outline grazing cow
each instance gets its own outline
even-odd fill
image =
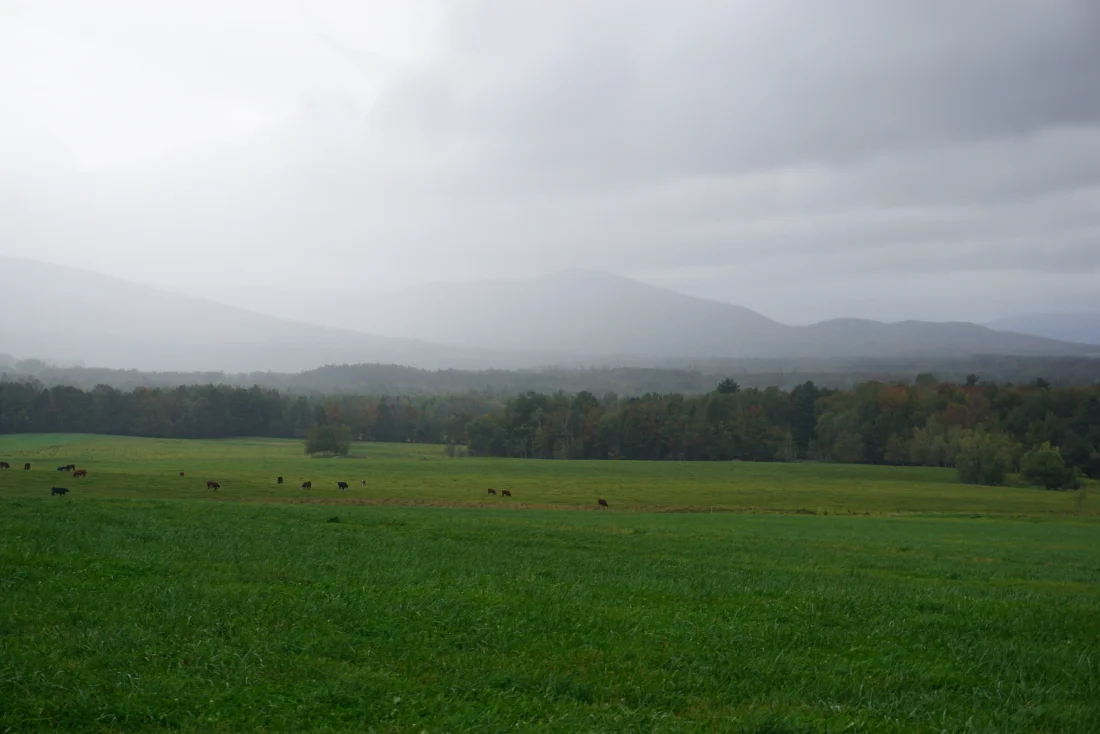
[[[362,480],[361,483],[362,486],[365,486],[365,480]]]
[[[606,500],[602,498],[598,498],[598,505],[604,507],[609,507],[609,506]]]
[[[179,475],[180,477],[184,477],[185,475],[185,473],[184,472],[180,472]]]
[[[63,495],[69,492],[68,488],[58,487],[51,487],[51,496],[56,495]]]
[[[207,481],[206,486],[208,490],[220,490],[220,484],[216,481]]]
[[[0,470],[5,470],[10,469],[10,465],[8,462],[0,461]]]
[[[31,466],[31,464],[29,463],[25,463],[23,468],[25,469],[23,470],[30,470]]]
[[[71,471],[66,467],[68,466],[61,466],[57,467],[57,472],[62,472]]]
[[[342,481],[338,481],[338,488],[342,491],[347,491],[349,486],[347,482]]]
[[[277,478],[277,484],[283,484],[284,480],[285,479],[281,476],[280,476],[278,477]]]
[[[312,488],[312,485],[311,481],[307,481],[302,483],[301,488],[307,490]]]
[[[73,471],[72,477],[77,478],[87,478],[87,469],[77,469]]]
[[[64,467],[65,472],[66,471],[73,471],[77,468],[75,464],[69,464]]]
[[[504,496],[511,497],[512,495],[510,491],[505,489],[501,491],[502,496]]]
[[[487,492],[489,495],[496,495],[496,493],[495,489],[491,488],[489,488],[488,487]]]

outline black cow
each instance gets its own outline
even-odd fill
[[[282,476],[278,476],[280,477],[277,477],[277,484],[283,484],[284,479]]]
[[[362,480],[361,483],[362,486],[365,486],[365,480]]]
[[[496,493],[495,489],[491,488],[488,488],[487,490],[487,494],[492,495],[496,495]]]
[[[302,483],[301,488],[304,489],[311,489],[312,485],[311,481],[307,481]]]
[[[0,470],[5,470],[10,469],[10,465],[9,463],[4,461],[0,461]]]
[[[51,487],[51,496],[56,495],[63,495],[69,492],[69,489],[61,487]]]
[[[31,464],[29,463],[25,463],[23,468],[25,469],[23,470],[30,470],[31,466]]]
[[[75,464],[69,464],[64,467],[64,470],[69,471],[73,471],[77,468]]]
[[[343,481],[339,481],[338,484],[338,488],[342,491],[347,491],[348,487],[349,487],[348,483]]]
[[[504,496],[511,497],[512,495],[510,491],[505,489],[501,491],[501,495]]]
[[[180,477],[184,477],[185,475],[185,473],[184,472],[180,472],[179,475]]]
[[[66,467],[68,466],[61,466],[57,467],[57,472],[64,472],[71,471]]]
[[[604,507],[610,507],[605,499],[599,498],[598,501],[598,505]]]

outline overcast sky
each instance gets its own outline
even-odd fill
[[[747,306],[793,324],[835,316],[981,320],[1022,311],[1100,308],[1100,4],[1095,0],[765,0],[736,2],[652,0],[449,2],[334,0],[222,0],[210,2],[0,0],[0,253],[68,264],[169,287],[391,288],[423,281],[527,276],[573,267],[600,269]]]

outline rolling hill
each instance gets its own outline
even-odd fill
[[[1046,313],[1022,314],[997,320],[988,324],[990,328],[1010,331],[1056,339],[1091,344],[1100,345],[1100,311],[1088,312]]]
[[[630,366],[683,365],[710,359],[784,359],[965,357],[981,354],[1032,356],[1086,355],[1100,352],[1100,348],[991,329],[970,323],[899,322],[890,324],[841,318],[808,326],[787,326],[744,307],[692,297],[604,273],[572,270],[530,280],[426,285],[395,292],[276,293],[267,298],[258,290],[248,291],[250,301],[225,303],[172,293],[82,270],[17,259],[0,259],[0,349],[13,355],[100,366],[150,370],[299,371],[327,364],[391,363],[431,369],[527,368],[548,365]],[[232,301],[236,290],[230,288],[222,298]]]
[[[744,307],[690,296],[601,272],[571,270],[525,280],[427,284],[388,293],[364,291],[311,294],[299,316],[391,337],[403,336],[437,343],[497,350],[526,350],[558,355],[560,359],[605,364],[680,364],[706,358],[770,358],[803,359],[826,358],[965,357],[981,354],[1032,356],[1086,355],[1100,352],[1096,347],[996,330],[971,323],[905,322],[891,323],[854,319],[835,319],[807,326],[787,326]],[[286,316],[292,306],[269,291],[253,288],[235,303]]]
[[[388,338],[292,321],[208,301],[175,294],[83,270],[18,259],[0,258],[0,348],[7,354],[98,366],[149,370],[300,371],[331,363],[393,362],[426,368],[512,366],[536,360],[534,356],[501,355],[478,350],[439,346],[409,339]]]

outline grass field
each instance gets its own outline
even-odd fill
[[[426,445],[356,444],[348,459],[311,459],[303,454],[301,442],[265,439],[214,441],[181,441],[98,436],[26,435],[0,437],[0,456],[16,469],[0,473],[0,492],[13,496],[48,494],[51,485],[66,486],[81,497],[140,498],[216,498],[224,500],[311,501],[357,503],[431,503],[448,506],[595,507],[598,496],[607,499],[613,509],[700,509],[832,513],[976,513],[1033,515],[1100,514],[1100,496],[1079,505],[1079,495],[1016,487],[989,488],[959,484],[952,469],[830,464],[771,464],[744,462],[581,462],[445,458],[441,447]],[[70,462],[89,470],[89,478],[77,480],[53,470]],[[513,499],[487,496],[487,487],[511,490]],[[223,488],[215,495],[204,488],[207,479],[219,481]],[[347,481],[352,487],[346,494],[337,490],[337,481]],[[305,479],[314,483],[311,492],[299,489]],[[24,461],[33,463],[30,473],[19,470]],[[286,483],[279,487],[274,479],[282,474]]]
[[[0,458],[35,468],[0,473],[0,731],[740,731],[753,732],[1100,731],[1100,519],[1075,515],[1074,493],[964,487],[936,470],[800,465],[591,463],[449,460],[435,447],[356,446],[363,459],[310,460],[292,443],[263,441],[181,442],[96,437],[0,436]],[[319,500],[340,503],[335,480],[354,481],[355,501],[482,504],[486,485],[512,488],[517,506],[589,507],[596,492],[612,501],[611,512],[273,503],[306,494],[295,485],[308,477]],[[710,507],[768,509],[767,513],[618,511]],[[90,470],[84,484],[51,470],[70,461]],[[203,488],[207,477],[223,482],[220,502]],[[59,478],[74,491],[67,497],[48,496]],[[280,472],[296,487],[273,485]]]

